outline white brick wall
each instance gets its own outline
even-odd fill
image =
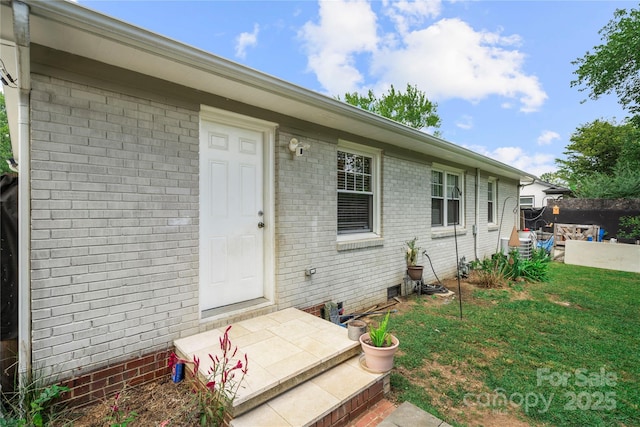
[[[33,366],[51,366],[61,378],[89,370],[107,361],[125,360],[169,346],[182,330],[197,329],[197,277],[198,235],[198,112],[42,76],[34,75],[32,97],[32,249]]]
[[[431,166],[426,162],[414,161],[391,155],[382,155],[382,234],[385,242],[380,246],[338,251],[336,243],[336,162],[337,140],[309,138],[281,129],[276,150],[277,166],[276,198],[277,222],[277,297],[280,308],[292,306],[307,307],[329,301],[344,301],[347,312],[361,310],[386,300],[387,288],[403,283],[405,270],[403,247],[405,242],[415,237],[431,259],[436,274],[440,279],[455,276],[457,267],[455,251],[456,240],[452,231],[443,236],[431,227]],[[457,228],[458,255],[472,261],[475,257],[472,226],[475,222],[475,169],[465,173],[465,228]],[[494,252],[499,230],[488,231],[486,210],[487,176],[481,174],[480,191],[481,198],[477,256],[481,258]],[[516,182],[504,180],[498,182],[499,212],[505,197],[517,195]],[[293,136],[309,144],[311,148],[301,157],[293,157],[286,146]],[[507,204],[509,216],[505,213],[502,235],[510,233],[514,218],[511,210],[513,206]],[[425,266],[424,276],[426,282],[436,281],[427,258],[421,256],[419,262]],[[305,268],[316,268],[316,275],[305,277]]]
[[[34,74],[32,97],[32,289],[33,361],[35,366],[52,366],[61,377],[75,376],[110,363],[127,360],[171,346],[173,339],[211,327],[198,321],[198,112],[166,104]],[[304,136],[281,123],[276,146],[275,185],[276,219],[276,307],[309,307],[329,301],[344,301],[347,311],[357,311],[385,301],[389,287],[403,283],[405,268],[403,243],[417,236],[419,245],[426,250],[440,279],[456,274],[455,236],[431,229],[430,163],[386,153],[382,155],[382,245],[339,251],[336,240],[336,137]],[[494,253],[499,234],[508,237],[513,223],[512,204],[507,200],[502,231],[488,229],[486,222],[486,175],[481,172],[478,257]],[[458,229],[458,255],[474,260],[474,238],[471,227],[475,220],[475,169],[465,174],[465,228]],[[506,197],[516,201],[517,183],[498,179],[498,220]],[[303,157],[293,157],[287,147],[292,136],[312,145]],[[435,280],[427,259],[421,257],[427,282]],[[316,268],[316,275],[305,277],[305,268]]]

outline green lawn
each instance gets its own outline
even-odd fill
[[[551,263],[550,282],[518,285],[507,289],[476,289],[463,303],[463,320],[459,318],[458,300],[445,305],[434,297],[420,297],[411,311],[392,317],[390,327],[400,340],[402,353],[396,357],[396,367],[392,375],[392,389],[399,399],[409,401],[454,425],[482,425],[478,412],[488,414],[506,413],[531,425],[576,426],[640,425],[640,274],[628,273]]]

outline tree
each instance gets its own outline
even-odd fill
[[[634,169],[640,170],[640,122],[639,125],[623,139],[622,143],[621,152],[618,162],[619,165],[628,167]]]
[[[0,174],[11,172],[7,163],[6,160],[13,157],[8,124],[4,94],[0,91]]]
[[[578,67],[574,73],[579,77],[571,82],[571,87],[582,86],[579,90],[584,91],[589,90],[589,98],[596,100],[603,95],[615,92],[622,107],[635,116],[633,120],[640,124],[640,11],[632,9],[629,13],[623,9],[618,9],[614,14],[614,18],[604,27],[599,32],[604,43],[595,47],[592,52],[587,52],[583,57],[571,62]]]
[[[564,152],[566,159],[555,159],[559,167],[556,173],[558,177],[563,178],[568,184],[574,184],[586,177],[596,173],[602,174],[606,176],[612,176],[620,163],[631,168],[635,167],[640,169],[640,129],[632,123],[617,124],[613,121],[598,119],[590,123],[578,127],[570,138],[570,143]]]
[[[610,175],[598,172],[578,180],[575,185],[574,194],[578,198],[623,199],[621,198],[632,199],[640,198],[640,169],[633,169],[623,165],[620,165],[615,168],[614,172]]]
[[[368,91],[367,95],[361,95],[356,92],[350,93],[346,93],[344,97],[345,102],[371,112],[398,122],[416,129],[435,128],[439,128],[441,123],[440,117],[437,114],[437,104],[428,100],[425,93],[421,91],[414,85],[407,84],[406,92],[397,91],[392,84],[388,92],[379,98],[376,97],[372,90]]]
[[[568,186],[567,181],[559,172],[555,171],[556,172],[549,172],[543,173],[540,175],[540,179],[548,183],[560,186]]]

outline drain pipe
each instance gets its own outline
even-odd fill
[[[12,3],[14,36],[16,45],[18,86],[18,111],[17,120],[19,183],[18,201],[19,205],[18,224],[19,241],[18,258],[19,283],[18,312],[18,374],[21,388],[28,385],[31,379],[32,354],[31,343],[31,289],[30,258],[31,240],[30,225],[31,221],[30,186],[31,179],[30,168],[30,44],[29,7],[24,3],[13,0]]]
[[[472,228],[473,233],[474,245],[474,254],[475,260],[478,260],[478,229],[480,222],[480,169],[476,168],[475,203],[475,223]]]

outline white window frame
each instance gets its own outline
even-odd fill
[[[521,208],[531,208],[535,207],[535,196],[531,195],[521,195],[519,198],[520,209]],[[523,203],[523,198],[525,199],[529,198],[531,199],[531,203]]]
[[[371,158],[372,162],[371,166],[372,178],[371,182],[372,188],[372,209],[371,232],[357,232],[341,234],[337,234],[337,241],[341,242],[359,240],[363,240],[381,237],[381,175],[381,150],[343,140],[339,140],[336,152],[336,158],[339,151]],[[339,191],[336,185],[336,200]],[[338,219],[336,210],[336,231]],[[337,173],[337,168],[334,173]]]
[[[451,194],[447,194],[447,175],[458,176],[458,187],[461,193],[458,197],[459,202],[458,223],[456,227],[465,228],[465,206],[464,191],[463,191],[465,184],[464,180],[465,176],[464,171],[462,170],[434,164],[432,167],[430,174],[430,181],[431,203],[433,205],[433,199],[438,198],[443,200],[443,210],[442,215],[443,223],[439,224],[433,224],[433,217],[431,214],[431,227],[441,230],[453,229],[453,224],[449,225],[448,222],[448,200],[453,200]],[[434,197],[433,192],[433,172],[443,173],[443,179],[444,193],[444,197]],[[433,213],[433,206],[431,211]]]
[[[487,218],[488,224],[495,225],[497,222],[497,211],[498,189],[498,181],[495,177],[490,177],[487,181],[488,184],[487,189]],[[492,186],[493,190],[491,196],[492,196],[490,201],[489,197],[489,186]],[[489,220],[489,214],[491,214],[492,220]],[[489,208],[489,204],[491,201],[491,208]]]

